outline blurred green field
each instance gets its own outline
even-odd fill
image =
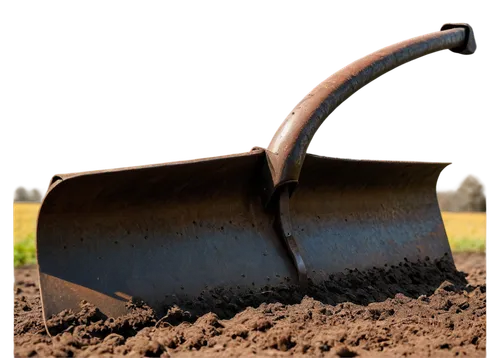
[[[460,213],[444,212],[442,215],[450,245],[453,252],[485,252],[486,248],[486,213],[476,212],[466,212]]]
[[[40,207],[40,203],[14,203],[13,211],[14,210],[13,230],[14,242],[14,267],[36,263],[36,248],[35,243],[36,223],[38,212]]]
[[[444,212],[442,214],[450,244],[453,252],[484,252],[486,248],[486,213],[458,213]],[[19,266],[36,263],[35,245],[36,222],[40,204],[38,203],[14,203],[14,265]]]

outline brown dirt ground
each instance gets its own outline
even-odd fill
[[[280,295],[268,296],[267,303],[255,302],[246,308],[240,307],[237,314],[217,310],[197,316],[174,306],[165,317],[157,318],[152,310],[139,302],[130,305],[130,314],[116,319],[108,318],[90,304],[82,303],[80,312],[67,311],[49,320],[48,325],[52,337],[47,334],[42,319],[36,266],[15,269],[14,338],[16,356],[100,357],[122,355],[133,357],[154,356],[170,357],[229,356],[250,356],[394,357],[409,356],[453,357],[457,356],[482,357],[486,356],[486,270],[484,254],[454,254],[457,269],[466,273],[457,272],[444,262],[403,263],[398,267],[360,272],[353,271],[333,277],[322,287],[311,289],[307,296],[297,300],[296,295]]]

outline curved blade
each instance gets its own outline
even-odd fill
[[[447,164],[435,163],[385,162],[375,161],[337,159],[308,155],[303,167],[299,185],[291,200],[291,215],[294,226],[294,234],[297,241],[308,272],[308,277],[317,283],[327,279],[331,273],[343,271],[347,268],[360,270],[393,265],[397,265],[402,262],[441,258],[446,254],[452,256],[437,200],[436,191],[436,183],[440,172]]]
[[[132,297],[140,297],[161,314],[167,305],[175,301],[177,297],[195,297],[215,287],[230,287],[235,294],[248,288],[280,283],[286,278],[295,275],[295,270],[279,237],[274,232],[272,215],[264,212],[260,203],[258,177],[265,160],[263,150],[249,153],[207,160],[70,176],[56,183],[43,202],[38,221],[37,244],[44,317],[48,318],[64,309],[76,309],[82,299],[95,304],[107,315],[116,316],[126,312],[125,302]]]
[[[274,226],[275,214],[264,211],[260,198],[262,169],[266,162],[264,151],[253,151],[245,154],[202,160],[56,177],[42,205],[38,219],[37,242],[40,283],[44,317],[48,318],[64,309],[77,309],[81,299],[93,303],[109,316],[118,316],[126,312],[126,303],[130,298],[139,297],[161,314],[172,304],[185,299],[203,301],[207,308],[216,303],[208,296],[217,289],[228,289],[233,297],[268,287],[300,283],[293,261]],[[360,161],[326,158],[308,155],[305,160],[300,183],[290,201],[290,214],[293,233],[310,278],[317,283],[327,279],[329,274],[352,268],[363,269],[412,261],[439,258],[446,254],[451,254],[436,198],[435,185],[443,164]]]

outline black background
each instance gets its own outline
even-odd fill
[[[358,56],[361,48],[374,48],[376,40],[390,40],[393,32],[415,32],[424,30],[424,24],[439,24],[439,15],[404,17],[387,14],[374,20],[338,15],[334,21],[307,21],[299,24],[287,20],[259,19],[248,22],[230,17],[224,22],[212,22],[197,28],[187,23],[171,25],[130,22],[110,28],[93,26],[63,31],[60,26],[46,24],[44,30],[24,34],[24,45],[16,55],[16,81],[10,92],[17,107],[17,119],[9,130],[14,149],[9,159],[8,183],[38,183],[49,167],[94,167],[97,158],[121,158],[144,157],[167,159],[167,152],[230,151],[232,144],[263,143],[264,129],[278,118],[278,112],[287,112],[288,97],[304,85],[304,80],[319,80],[319,73],[328,71],[327,64],[344,63],[344,56]],[[313,146],[314,152],[432,152],[433,159],[454,160],[457,164],[441,179],[441,184],[454,184],[465,168],[479,168],[482,176],[488,176],[489,207],[494,208],[496,146],[492,137],[496,125],[487,107],[487,100],[493,88],[487,72],[488,51],[482,51],[479,57],[437,56],[426,58],[423,64],[411,64],[391,74],[391,80],[378,80],[375,88],[365,89],[321,131],[319,144]],[[473,23],[488,32],[488,27],[479,14],[471,13]]]

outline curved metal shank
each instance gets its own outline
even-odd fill
[[[369,55],[349,65],[331,76],[316,87],[296,106],[284,121],[274,136],[268,147],[267,154],[272,183],[272,187],[268,189],[268,202],[279,187],[285,184],[290,184],[292,191],[299,178],[306,154],[307,149],[315,133],[327,117],[342,103],[354,93],[375,79],[395,68],[410,61],[434,52],[447,49],[464,54],[472,54],[476,48],[472,28],[466,24],[447,24],[442,27],[443,31],[432,33],[392,45]]]

